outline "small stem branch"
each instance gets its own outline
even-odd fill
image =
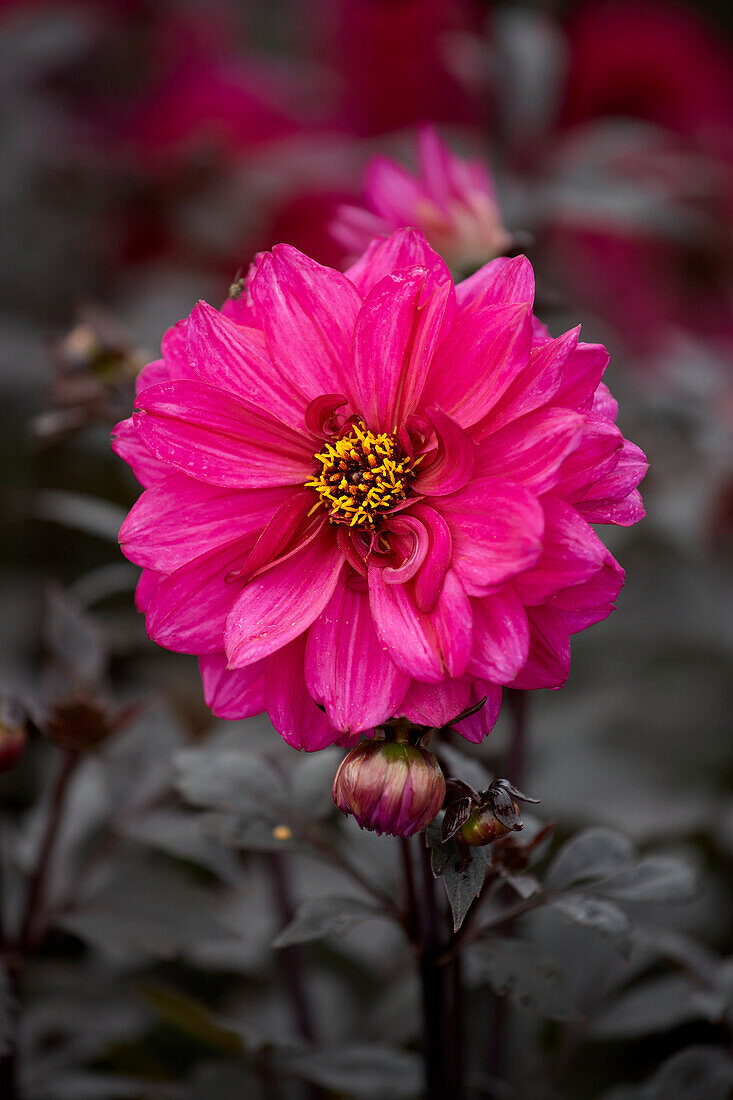
[[[34,934],[43,905],[48,876],[57,840],[65,802],[71,780],[80,758],[79,753],[65,749],[51,798],[46,824],[36,864],[28,882],[27,895],[19,930],[18,945],[21,952],[27,954],[37,946]]]
[[[404,927],[410,941],[417,944],[419,937],[418,904],[413,871],[411,846],[409,842],[405,837],[400,837],[399,842],[404,884],[405,904]]]
[[[521,788],[524,781],[526,766],[528,727],[527,723],[528,711],[528,692],[518,689],[504,688],[512,723],[509,744],[507,748],[504,769],[505,775],[512,783]]]

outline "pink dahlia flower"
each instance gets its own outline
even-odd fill
[[[353,740],[396,715],[427,726],[442,726],[483,696],[487,705],[457,727],[468,740],[480,741],[496,720],[503,683],[523,688],[559,687],[569,674],[570,635],[608,616],[623,582],[623,572],[589,524],[632,524],[644,514],[636,487],[646,468],[644,457],[615,427],[616,403],[600,380],[608,359],[602,346],[579,343],[577,328],[553,339],[532,316],[533,272],[525,257],[496,260],[456,287],[443,261],[414,229],[372,242],[366,254],[344,274],[316,263],[286,244],[258,257],[241,297],[222,313],[202,302],[163,339],[162,357],[142,371],[133,417],[117,426],[114,446],[146,488],[119,533],[124,553],[144,569],[137,596],[151,638],[168,649],[199,655],[207,704],[222,718],[242,718],[265,710],[286,741],[308,751]]]
[[[511,237],[502,223],[492,178],[482,162],[458,157],[442,141],[432,126],[422,126],[418,134],[418,170],[414,175],[392,159],[382,156],[375,157],[368,166],[365,177],[363,207],[345,204],[338,208],[331,229],[333,236],[350,254],[357,255],[366,249],[373,238],[407,226],[417,227],[454,271],[470,271],[505,252],[511,244]]]

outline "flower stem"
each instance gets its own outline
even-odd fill
[[[18,948],[23,954],[27,954],[38,946],[34,935],[43,907],[48,874],[54,853],[66,798],[71,780],[80,758],[79,752],[65,750],[51,798],[45,829],[35,867],[29,879],[25,903],[18,938]]]
[[[441,952],[439,937],[439,915],[435,893],[435,882],[432,872],[429,850],[421,844],[423,873],[422,892],[422,902],[419,925],[419,962],[422,998],[423,1036],[423,1056],[425,1076],[425,1100],[451,1100],[454,1096],[454,1082],[449,1080],[446,1051],[448,1041],[445,996],[445,970],[437,963]]]
[[[526,765],[528,729],[527,715],[528,709],[528,692],[518,689],[504,688],[511,719],[511,728],[509,744],[507,748],[504,766],[504,772],[507,778],[514,784],[520,788],[524,782]]]

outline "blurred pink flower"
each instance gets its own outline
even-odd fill
[[[319,265],[286,244],[258,257],[238,298],[221,313],[204,302],[164,337],[161,359],[144,368],[133,416],[117,426],[114,446],[146,488],[119,533],[124,553],[144,569],[137,597],[151,638],[166,648],[199,655],[207,703],[221,717],[240,718],[265,710],[287,742],[311,750],[367,732],[394,716],[442,727],[484,695],[487,706],[458,726],[468,740],[481,741],[498,716],[502,683],[524,688],[559,687],[570,672],[570,635],[608,616],[623,582],[623,572],[589,524],[633,524],[644,514],[636,486],[647,469],[643,454],[615,427],[616,404],[600,380],[608,360],[603,346],[578,343],[578,328],[553,340],[532,314],[534,278],[527,258],[497,259],[455,287],[444,262],[414,229],[377,240],[345,274]]]
[[[332,226],[333,235],[351,255],[360,254],[374,237],[405,227],[418,228],[454,271],[470,271],[505,252],[511,244],[511,236],[503,226],[492,179],[485,165],[477,160],[468,160],[453,154],[431,125],[420,127],[417,139],[418,169],[415,175],[391,159],[383,156],[375,157],[368,165],[365,176],[363,206],[343,205],[337,209]]]

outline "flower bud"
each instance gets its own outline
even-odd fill
[[[27,733],[25,715],[19,704],[13,699],[5,696],[0,702],[0,772],[8,771],[16,765],[24,749],[27,739]]]
[[[460,830],[460,837],[471,847],[483,846],[503,836],[514,829],[521,829],[522,825],[509,826],[502,823],[495,815],[492,806],[475,806]],[[518,815],[520,809],[514,804]]]
[[[360,827],[382,834],[410,837],[425,828],[435,817],[442,806],[446,789],[445,778],[435,756],[430,752],[401,741],[363,741],[350,751],[339,766],[333,785],[333,801],[345,815],[353,814]]]

